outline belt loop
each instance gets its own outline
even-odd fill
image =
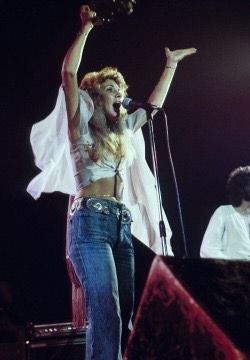
[[[83,198],[78,198],[80,199],[75,199],[72,204],[70,210],[69,214],[71,215],[69,216],[73,216],[74,215],[76,211],[80,209],[82,204]]]

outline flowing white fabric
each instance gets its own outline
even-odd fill
[[[76,193],[76,186],[74,177],[69,145],[67,116],[65,98],[63,89],[60,87],[55,107],[48,117],[41,121],[33,125],[31,132],[30,139],[36,165],[41,171],[28,185],[27,190],[34,199],[38,199],[43,191],[47,193],[58,191],[74,196]],[[126,169],[124,176],[124,192],[123,201],[131,211],[133,220],[132,225],[132,234],[157,254],[162,254],[162,244],[159,232],[159,214],[156,190],[154,177],[147,164],[145,158],[145,144],[141,128],[134,133],[132,140],[135,149],[136,155],[135,159],[130,167]],[[80,104],[80,111],[85,113],[88,118],[92,117],[93,109],[93,102],[86,92],[80,92],[84,99]],[[172,233],[164,211],[163,212],[163,217],[166,229],[167,251],[167,255],[173,255],[170,240]]]

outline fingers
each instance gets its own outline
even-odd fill
[[[170,54],[170,49],[167,47],[165,47],[165,52],[167,55]]]
[[[187,54],[185,55],[190,55],[196,53],[197,51],[197,49],[195,48],[190,48],[186,49],[183,49],[183,51]]]
[[[197,49],[195,48],[190,48],[186,49],[180,50],[178,56],[179,54],[179,60],[181,60],[187,56],[189,56],[196,53],[197,51]]]
[[[82,18],[88,19],[92,19],[96,17],[96,12],[92,11],[91,10],[89,6],[87,5],[82,5],[80,8],[80,14]]]
[[[174,50],[171,51],[168,47],[165,47],[165,52],[168,53],[173,53],[175,52],[192,54],[197,52],[197,49],[195,48],[189,48]]]
[[[87,5],[81,5],[80,10],[80,12],[90,12],[90,7]]]

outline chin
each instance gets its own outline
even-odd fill
[[[124,124],[121,118],[120,117],[116,117],[111,120],[109,119],[107,124],[110,130],[115,133],[120,135],[123,134],[124,130]]]
[[[109,124],[114,124],[118,122],[120,118],[120,114],[119,114],[115,112],[114,113],[110,113],[106,115],[107,119]]]

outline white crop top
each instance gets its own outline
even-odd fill
[[[89,96],[84,90],[79,90],[80,94],[80,122],[79,127],[80,137],[76,140],[70,142],[70,151],[77,190],[78,190],[99,179],[109,177],[118,176],[122,179],[124,170],[126,165],[126,159],[116,159],[111,155],[107,155],[104,160],[93,161],[89,155],[89,151],[95,144],[88,125],[88,121],[90,120],[88,112],[86,114],[86,107],[88,99],[85,99]],[[141,125],[140,124],[146,120],[145,110],[139,109],[132,114],[128,115],[124,122],[125,129],[134,133]]]

